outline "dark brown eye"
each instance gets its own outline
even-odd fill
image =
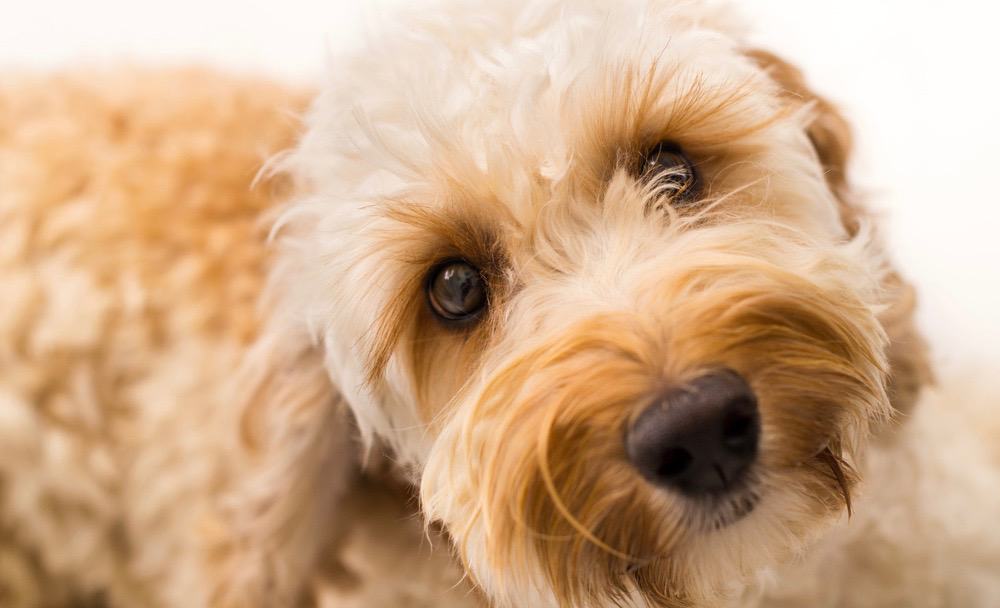
[[[453,260],[437,265],[429,274],[426,288],[429,304],[436,315],[446,321],[461,321],[477,318],[487,303],[487,293],[485,283],[479,270],[464,260]]]
[[[698,176],[693,165],[690,160],[677,145],[672,142],[661,142],[649,151],[644,157],[640,173],[643,178],[651,181],[658,191],[669,198],[673,204],[678,205],[686,204],[694,200],[698,190]]]

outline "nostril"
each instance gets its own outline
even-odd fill
[[[683,448],[668,448],[661,454],[659,466],[657,468],[657,476],[664,480],[670,479],[682,474],[689,468],[693,461],[693,456],[689,451]]]
[[[722,432],[723,440],[727,446],[738,448],[744,446],[750,441],[755,439],[757,422],[757,417],[751,413],[740,411],[729,411],[723,419]]]

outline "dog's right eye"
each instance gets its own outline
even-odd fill
[[[451,260],[438,265],[429,272],[426,288],[428,301],[434,314],[444,321],[451,322],[471,320],[476,319],[484,309],[487,303],[487,293],[485,283],[479,270],[464,260]]]

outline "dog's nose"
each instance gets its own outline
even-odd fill
[[[640,413],[626,434],[626,448],[629,459],[643,476],[654,484],[676,490],[688,495],[699,495],[723,492],[739,483],[746,474],[756,457],[760,432],[760,421],[756,399],[752,390],[742,376],[730,370],[721,370],[698,378],[686,385],[669,391]]]

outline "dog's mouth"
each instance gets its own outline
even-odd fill
[[[751,514],[761,502],[761,492],[758,483],[748,480],[735,488],[731,488],[723,493],[709,494],[690,501],[686,516],[687,524],[690,528],[705,531],[718,531],[737,523]]]
[[[717,532],[735,524],[751,514],[760,502],[761,498],[759,491],[752,487],[748,487],[734,493],[723,496],[715,496],[705,497],[690,509],[687,519],[689,524],[703,531]],[[631,574],[646,566],[650,565],[654,560],[641,560],[631,565],[625,570]]]
[[[713,524],[713,529],[720,529],[730,525],[739,521],[750,514],[755,508],[759,502],[760,498],[756,491],[748,490],[744,495],[731,499],[726,509],[722,510]]]
[[[706,527],[712,530],[720,530],[738,522],[753,512],[760,501],[760,494],[754,488],[748,488],[740,492],[711,500],[713,504],[703,505],[710,514]]]

